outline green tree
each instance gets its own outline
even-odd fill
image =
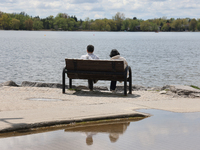
[[[91,22],[88,16],[82,24],[82,28],[86,30],[89,30],[90,28]]]
[[[67,18],[68,30],[70,31],[74,30],[74,29],[77,24],[74,18],[69,18],[68,20]]]
[[[12,17],[11,24],[11,28],[15,30],[19,30],[20,22],[20,20],[13,18]]]
[[[111,29],[111,28],[109,24],[109,19],[105,18],[103,20],[102,18],[103,24],[103,30],[110,31]]]
[[[27,19],[26,21],[25,19],[24,25],[25,23],[25,28],[28,30],[32,30],[33,26],[33,21],[31,19]]]
[[[56,30],[60,29],[64,30],[68,30],[68,26],[67,21],[68,15],[66,14],[61,13],[57,14],[57,15],[54,20],[54,24],[53,22],[54,26],[54,27]]]
[[[0,19],[2,17],[3,13],[3,12],[0,11]]]
[[[122,24],[121,30],[129,30],[129,19],[127,19],[123,21]]]
[[[143,21],[142,23],[141,21],[140,28],[143,32],[144,31],[151,31],[151,25],[149,21]]]
[[[108,19],[108,24],[110,27],[110,31],[116,31],[117,29],[116,22],[115,21],[110,19],[109,21]]]
[[[105,30],[104,26],[105,28],[104,24],[104,21],[100,19],[96,19],[98,20],[95,20],[95,23],[98,31],[99,30],[100,31]]]
[[[114,15],[113,19],[116,23],[117,29],[119,32],[121,29],[123,20],[125,20],[125,16],[124,13],[117,12],[115,16]]]
[[[51,29],[55,26],[53,26],[54,20],[54,16],[51,15],[45,18],[46,19],[41,19],[42,22],[43,20],[43,27],[46,29]]]
[[[196,19],[192,19],[189,24],[189,29],[193,31],[195,31],[197,26],[197,22]]]
[[[158,31],[158,25],[155,23],[151,22],[150,25],[151,26],[150,29],[152,31]]]
[[[54,23],[54,27],[56,30],[60,29],[64,30],[68,30],[68,26],[67,21],[65,18],[62,18],[56,17]]]
[[[106,31],[110,31],[111,29],[110,25],[108,23],[105,28]]]
[[[20,24],[19,29],[22,30],[26,29],[25,25],[25,21],[31,18],[30,17],[30,16],[26,14],[24,13],[26,12],[21,12],[20,14],[16,14],[15,13],[14,18],[20,20]]]
[[[166,23],[162,26],[161,30],[164,31],[170,31],[171,30],[171,26],[170,23]]]
[[[57,31],[58,29],[67,30],[74,30],[74,29],[78,24],[74,19],[69,17],[67,14],[62,14],[60,13],[55,17],[54,22],[54,27]]]
[[[0,23],[3,29],[7,29],[6,30],[10,28],[11,20],[7,14],[3,14],[0,19]]]
[[[152,23],[157,24],[155,25],[159,26],[161,22],[160,19],[156,19],[156,18],[152,20]]]
[[[182,24],[181,22],[183,21],[180,19],[175,20],[173,21],[171,27],[172,25],[172,29],[173,27],[175,31],[180,31]]]
[[[41,19],[35,18],[33,22],[33,28],[34,30],[38,30],[43,29],[43,22],[41,21],[39,20]]]
[[[129,25],[130,31],[136,31],[136,25],[137,27],[140,23],[139,24],[138,20],[129,20]]]
[[[200,21],[199,23],[198,21],[197,26],[198,31],[200,31]]]

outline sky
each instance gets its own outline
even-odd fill
[[[136,17],[144,20],[149,19],[166,17],[169,18],[196,18],[196,19],[200,18],[200,0],[0,0],[0,11],[8,13],[17,13],[24,12],[33,17],[38,16],[41,18],[45,18],[51,15],[55,17],[59,13],[65,13],[71,16],[75,16],[79,19],[85,20],[88,16],[91,19],[100,19],[104,18],[111,19],[118,12],[124,13],[126,18],[131,18]]]

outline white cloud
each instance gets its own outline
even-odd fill
[[[103,15],[95,14],[94,17],[96,19],[105,17]]]

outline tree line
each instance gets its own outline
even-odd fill
[[[76,31],[196,31],[200,31],[200,19],[184,18],[179,18],[175,19],[173,18],[167,19],[167,17],[157,18],[145,20],[139,19],[135,17],[131,18],[125,18],[124,13],[117,12],[111,19],[103,18],[105,19],[96,19],[94,20],[87,17],[85,20],[78,20],[76,16],[70,16],[65,13],[58,13],[55,17],[51,15],[43,19],[38,16],[33,17],[28,15],[24,12],[18,13],[4,13],[0,11],[0,29],[9,30],[53,30]]]

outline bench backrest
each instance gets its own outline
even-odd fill
[[[87,71],[91,71],[108,72],[112,72],[110,71],[117,72],[124,72],[124,63],[123,61],[119,61],[103,60],[90,60],[74,59],[65,59],[66,63],[66,69],[68,70],[72,70]]]
[[[91,79],[106,80],[110,80],[123,81],[124,79],[124,71],[125,73],[124,66],[124,62],[122,61],[103,60],[91,60],[73,59],[65,59],[66,63],[67,74],[69,78],[74,79]]]

